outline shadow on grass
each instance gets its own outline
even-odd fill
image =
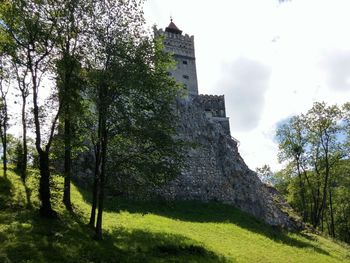
[[[3,176],[0,176],[0,209],[4,209],[9,207],[11,205],[13,196],[13,190],[12,192],[13,186],[13,185],[11,181]]]
[[[61,220],[46,220],[39,217],[34,211],[28,211],[14,215],[14,213],[0,213],[2,222],[8,222],[6,230],[0,232],[0,241],[3,245],[0,248],[0,262],[87,262],[205,262],[226,262],[225,259],[204,248],[199,244],[192,240],[182,236],[165,233],[154,233],[138,230],[132,231],[124,229],[114,229],[108,232],[104,233],[104,240],[100,241],[96,241],[91,238],[93,231],[81,221],[77,215],[73,217],[68,212],[61,216]]]
[[[223,204],[218,202],[210,202],[206,203],[198,201],[181,201],[171,202],[162,200],[142,201],[127,200],[126,198],[106,198],[105,205],[105,210],[114,212],[127,211],[130,213],[137,213],[146,214],[150,213],[169,218],[184,221],[207,223],[205,222],[222,223],[231,223],[248,230],[266,237],[276,242],[299,248],[308,248],[312,249],[317,253],[326,255],[330,255],[329,252],[314,245],[309,242],[294,238],[288,235],[288,232],[277,227],[273,227],[254,217],[232,206]],[[85,201],[91,203],[91,197],[89,192],[80,188],[79,190],[82,194]]]

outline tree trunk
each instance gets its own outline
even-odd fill
[[[22,93],[22,133],[23,139],[22,137],[23,151],[22,162],[21,173],[21,177],[23,182],[25,182],[26,178],[27,164],[27,158],[28,153],[27,142],[26,133],[27,135],[26,116],[25,112],[26,108],[26,98],[25,94]]]
[[[3,154],[3,173],[5,178],[7,178],[7,149],[6,132],[4,128],[3,138],[2,138]]]
[[[39,197],[41,202],[40,213],[41,216],[49,218],[53,218],[57,217],[57,213],[52,209],[51,204],[50,197],[51,199],[50,188],[50,181],[49,160],[49,156],[47,151],[40,151],[39,154],[40,176],[39,193]]]
[[[0,124],[1,125],[0,130],[0,134],[2,142],[3,152],[3,173],[5,178],[7,178],[7,132],[6,115],[6,113],[3,121],[4,122]]]
[[[95,222],[96,214],[97,203],[99,184],[99,180],[100,160],[100,147],[99,143],[97,143],[95,151],[95,164],[94,179],[92,195],[92,205],[89,223],[89,225],[93,227],[95,226]]]
[[[3,114],[3,119],[1,123],[0,132],[2,142],[3,150],[3,172],[5,179],[7,176],[7,129],[8,117],[6,96],[7,92],[4,92],[2,85],[1,88],[1,98],[3,102],[2,114]]]
[[[101,142],[101,165],[100,182],[98,204],[98,212],[96,226],[96,239],[98,240],[102,240],[102,217],[104,205],[104,186],[106,174],[107,149],[107,135],[106,122],[106,118],[105,114],[102,113],[102,117],[101,134],[102,135]]]
[[[297,169],[299,181],[299,185],[300,189],[299,192],[301,200],[302,205],[303,217],[303,221],[306,221],[307,217],[306,203],[305,200],[305,190],[304,183],[302,178],[302,174],[300,169],[299,158],[296,159],[297,165]]]
[[[71,153],[71,135],[70,120],[68,116],[69,112],[69,106],[67,102],[67,104],[65,113],[64,126],[64,160],[64,189],[63,202],[65,206],[68,211],[72,211],[70,184],[71,182],[71,168],[72,164]]]
[[[330,230],[331,233],[330,233],[333,238],[335,238],[335,230],[334,219],[334,215],[332,199],[332,195],[331,186],[329,188],[329,199],[330,205],[329,203],[330,207],[330,215],[331,219]]]
[[[325,177],[323,189],[323,194],[322,201],[319,208],[319,215],[322,215],[322,220],[323,222],[323,217],[325,206],[326,208],[327,200],[328,183],[330,175],[329,165],[328,154],[326,151],[326,155],[325,159],[326,163],[325,170]],[[322,232],[323,230],[323,225],[322,227]]]

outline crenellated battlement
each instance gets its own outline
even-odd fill
[[[206,113],[206,114],[211,116],[214,117],[221,117],[226,118],[225,105],[225,100],[224,95],[198,95],[198,97],[196,98]]]
[[[158,29],[154,26],[154,33],[156,37],[163,36],[164,38],[164,42],[163,42],[166,50],[175,54],[179,56],[181,56],[195,59],[194,44],[194,35],[190,36],[187,34],[183,35],[165,31],[162,29]]]
[[[162,36],[162,35],[167,37],[181,40],[185,41],[189,41],[193,43],[194,43],[194,37],[192,34],[191,36],[187,34],[183,35],[181,34],[177,34],[170,32],[164,31],[162,28],[158,29],[155,25],[153,28],[156,37],[157,36]]]
[[[213,121],[220,124],[224,130],[226,134],[230,136],[230,132],[229,119],[226,115],[225,104],[225,99],[224,95],[198,95],[193,98],[193,102],[201,108],[205,114],[206,117],[212,121]]]

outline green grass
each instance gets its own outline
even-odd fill
[[[37,184],[35,172],[30,175],[26,189],[16,174],[9,170],[7,179],[0,175],[0,262],[83,262],[232,262],[350,262],[350,251],[349,247],[326,238],[308,233],[289,233],[268,226],[256,219],[229,206],[217,203],[179,202],[166,203],[161,201],[147,202],[135,202],[112,198],[106,198],[107,207],[104,216],[104,240],[99,242],[93,239],[93,232],[87,225],[90,208],[90,193],[72,185],[72,198],[74,205],[74,214],[67,213],[60,204],[61,196],[62,178],[56,176],[55,181],[56,190],[53,194],[55,208],[59,213],[59,220],[46,220],[39,217],[37,210],[38,204],[37,193],[34,189]]]

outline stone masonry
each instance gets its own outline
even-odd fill
[[[185,167],[180,175],[168,184],[157,189],[157,193],[167,199],[174,200],[187,200],[216,201],[232,205],[264,221],[269,224],[289,229],[295,229],[300,227],[301,223],[291,218],[288,214],[289,206],[275,189],[262,183],[256,173],[249,169],[238,152],[237,141],[230,136],[229,120],[226,116],[224,96],[198,95],[197,76],[195,71],[194,38],[187,35],[183,36],[181,32],[172,21],[165,31],[155,29],[155,35],[164,35],[164,41],[166,50],[173,53],[178,65],[172,74],[178,81],[184,84],[189,91],[188,99],[178,99],[176,108],[179,116],[178,131],[179,136],[193,145],[187,152]],[[185,56],[187,60],[188,71],[182,66]]]

